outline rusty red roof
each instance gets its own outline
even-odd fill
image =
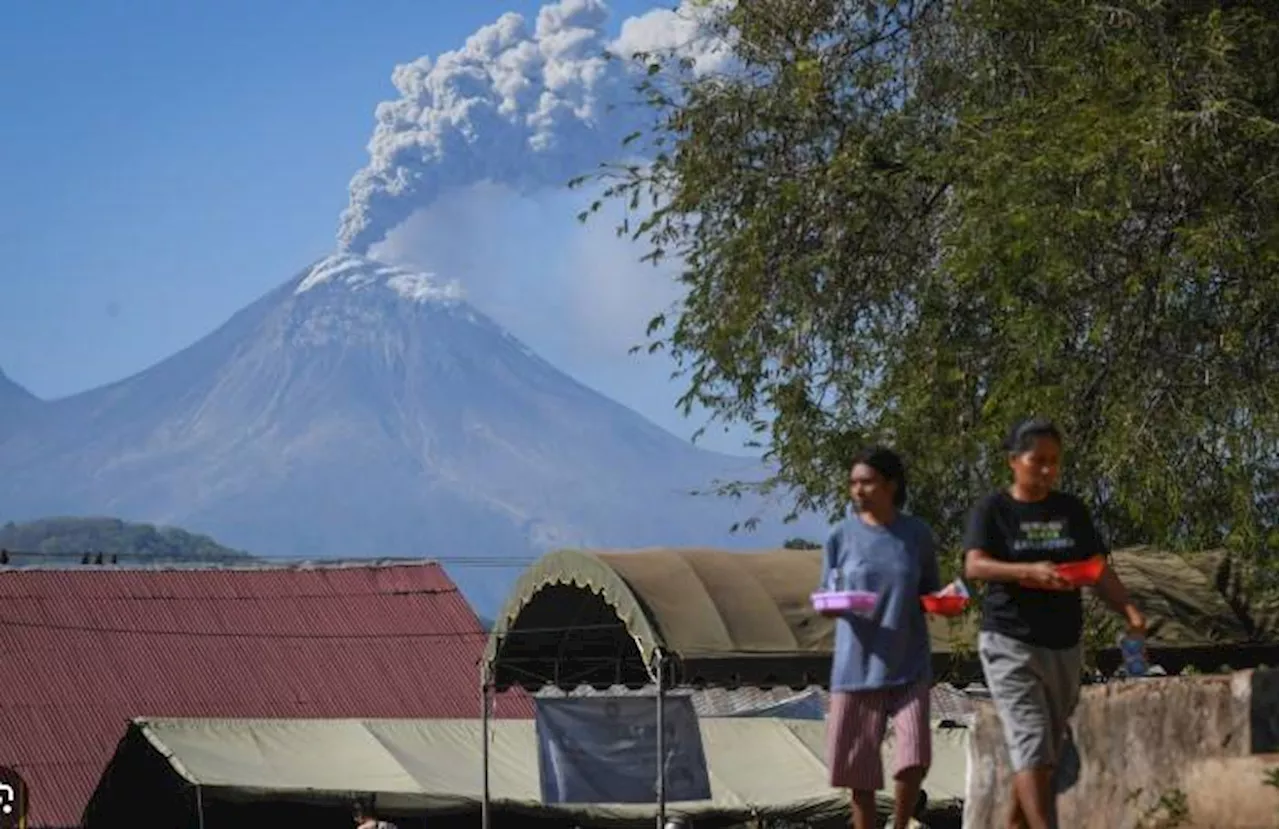
[[[31,799],[30,827],[75,827],[130,718],[144,716],[370,718],[474,717],[479,715],[479,665],[486,637],[474,612],[438,563],[363,564],[138,569],[85,567],[70,569],[0,569],[0,672],[6,687],[0,699],[0,765],[14,768],[27,781]],[[496,716],[532,716],[528,698],[503,694]]]

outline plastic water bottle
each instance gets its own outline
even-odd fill
[[[1126,633],[1120,637],[1119,644],[1120,652],[1125,673],[1129,677],[1138,678],[1147,676],[1148,666],[1145,648],[1145,638],[1138,634]]]
[[[844,572],[838,567],[831,569],[828,581],[831,592],[840,592],[844,590]]]

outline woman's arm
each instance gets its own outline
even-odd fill
[[[926,531],[922,545],[921,554],[921,575],[918,590],[921,596],[931,594],[940,590],[942,586],[940,582],[940,571],[937,554],[937,546],[936,539],[931,531]]]
[[[1093,589],[1113,611],[1124,617],[1131,632],[1145,633],[1146,627],[1145,617],[1132,601],[1127,590],[1109,563],[1104,566],[1103,573]]]
[[[1044,589],[1066,589],[1070,586],[1060,577],[1049,561],[1032,563],[1003,561],[991,555],[988,550],[1002,546],[1003,535],[992,513],[994,500],[989,498],[980,502],[970,513],[964,536],[965,555],[963,571],[965,578],[978,581],[1024,583],[1031,584]]]
[[[1124,618],[1131,632],[1144,633],[1146,628],[1146,621],[1143,615],[1133,603],[1128,592],[1108,560],[1098,581],[1093,588],[1094,592],[1116,613]],[[1093,555],[1109,556],[1109,549],[1090,512],[1084,502],[1076,500],[1080,514],[1073,519],[1081,528],[1083,549]]]
[[[835,585],[832,581],[833,571],[839,566],[840,540],[840,530],[838,526],[831,530],[824,545],[823,565],[817,590],[822,591],[834,589]]]
[[[964,576],[969,579],[990,582],[1024,582],[1041,588],[1066,590],[1071,589],[1071,585],[1059,575],[1051,562],[1045,561],[1027,563],[1017,562],[1007,562],[996,559],[983,550],[975,548],[966,551],[964,565]]]

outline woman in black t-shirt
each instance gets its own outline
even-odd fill
[[[1083,501],[1056,490],[1063,439],[1055,426],[1046,420],[1032,419],[1016,425],[1006,444],[1014,480],[1010,489],[989,495],[972,508],[965,534],[965,577],[986,582],[979,650],[985,676],[1004,730],[1014,776],[1007,826],[1049,829],[1056,826],[1052,777],[1078,697],[1082,671],[1081,638],[1084,618],[1080,593],[1058,574],[1055,565],[1109,553]],[[1144,634],[1146,622],[1109,564],[1094,589],[1113,610],[1124,617],[1131,633]]]

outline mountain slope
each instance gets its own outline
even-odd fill
[[[0,370],[0,441],[5,438],[22,425],[41,407],[41,401],[34,395]]]
[[[350,255],[330,256],[237,314],[221,328],[175,356],[124,381],[49,404],[39,421],[0,444],[0,513],[10,516],[91,513],[186,526],[260,554],[327,556],[393,555],[527,557],[560,545],[774,544],[796,532],[777,524],[775,533],[729,537],[730,523],[753,514],[750,502],[725,502],[686,494],[718,477],[751,474],[753,462],[701,451],[561,373],[432,278]],[[481,608],[491,608],[506,591],[515,570],[455,571],[455,578]]]

